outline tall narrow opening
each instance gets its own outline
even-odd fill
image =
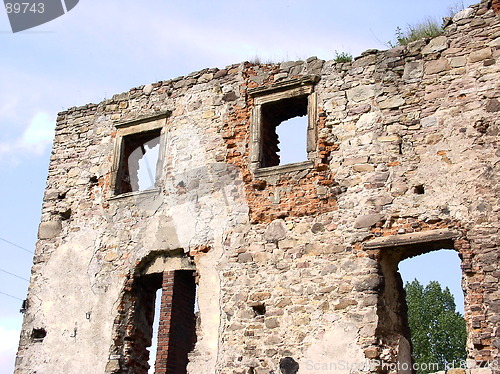
[[[115,324],[118,328],[117,336],[117,348],[122,358],[121,368],[137,374],[185,374],[189,358],[189,354],[193,349],[196,342],[196,317],[197,313],[195,272],[191,270],[177,270],[139,276],[134,279],[129,292],[126,293],[120,308],[121,312]]]
[[[157,354],[158,332],[160,320],[161,300],[162,292],[162,288],[160,288],[156,291],[155,298],[155,308],[153,324],[152,331],[152,337],[151,346],[149,349],[150,355],[149,353],[149,358],[148,363],[149,367],[148,374],[154,374],[155,370],[155,362]]]

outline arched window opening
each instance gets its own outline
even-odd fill
[[[196,341],[196,286],[194,270],[172,270],[159,273],[143,275],[134,278],[124,298],[120,307],[121,312],[115,324],[119,327],[117,339],[116,352],[120,358],[120,369],[126,369],[137,374],[185,374],[189,358],[189,354],[194,348]]]

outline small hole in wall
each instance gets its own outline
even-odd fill
[[[422,185],[416,185],[415,187],[414,185],[413,192],[416,194],[424,194],[425,192],[424,186]]]
[[[264,315],[266,312],[266,308],[264,303],[259,303],[251,306],[255,314],[255,316]]]
[[[298,372],[299,368],[299,364],[291,357],[285,357],[280,360],[279,365],[281,373],[286,374],[295,374]]]
[[[46,333],[45,329],[41,328],[43,329],[33,329],[32,331],[31,338],[33,342],[42,342],[46,335]]]
[[[65,211],[61,212],[60,211],[60,216],[62,220],[68,220],[71,216],[72,212],[70,208]]]
[[[98,179],[97,176],[92,176],[89,180],[90,183],[92,184],[96,184],[98,183]]]
[[[253,367],[249,367],[248,372],[248,374],[255,374],[255,371]]]

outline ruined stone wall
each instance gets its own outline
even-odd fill
[[[355,365],[351,371],[395,372],[382,364],[409,362],[410,340],[397,264],[402,259],[440,248],[456,249],[461,256],[470,361],[478,364],[499,359],[500,333],[498,182],[499,163],[498,138],[499,128],[500,18],[486,1],[458,13],[442,36],[385,51],[368,50],[350,64],[316,59],[261,65],[244,63],[221,69],[207,69],[179,78],[136,88],[95,105],[69,109],[58,118],[26,311],[15,373],[139,373],[142,363],[132,365],[139,294],[133,291],[143,281],[178,269],[196,272],[198,313],[195,348],[189,355],[188,373],[278,373],[285,356],[299,363],[299,373],[342,372],[332,366],[344,362]],[[261,112],[275,103],[307,97],[308,131],[307,160],[298,164],[264,167],[260,164],[262,149],[270,145],[262,135]],[[143,191],[120,193],[120,150],[127,135],[160,133],[160,151],[155,188]],[[354,370],[367,359],[378,360],[380,365]],[[43,339],[33,331],[45,331]]]

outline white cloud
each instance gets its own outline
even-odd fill
[[[17,161],[20,158],[24,158],[34,156],[39,156],[51,146],[54,135],[55,121],[47,112],[37,112],[32,118],[29,125],[21,135],[20,137],[10,142],[4,142],[0,143],[0,160],[5,160],[5,159]]]
[[[37,147],[41,146],[43,148],[48,144],[52,142],[54,136],[54,132],[55,122],[48,113],[42,112],[38,112],[32,119],[30,124],[23,134],[21,140],[22,144],[29,146],[33,146]]]
[[[10,329],[0,326],[0,374],[10,374],[13,372],[16,353],[20,334],[20,331],[17,329]]]

